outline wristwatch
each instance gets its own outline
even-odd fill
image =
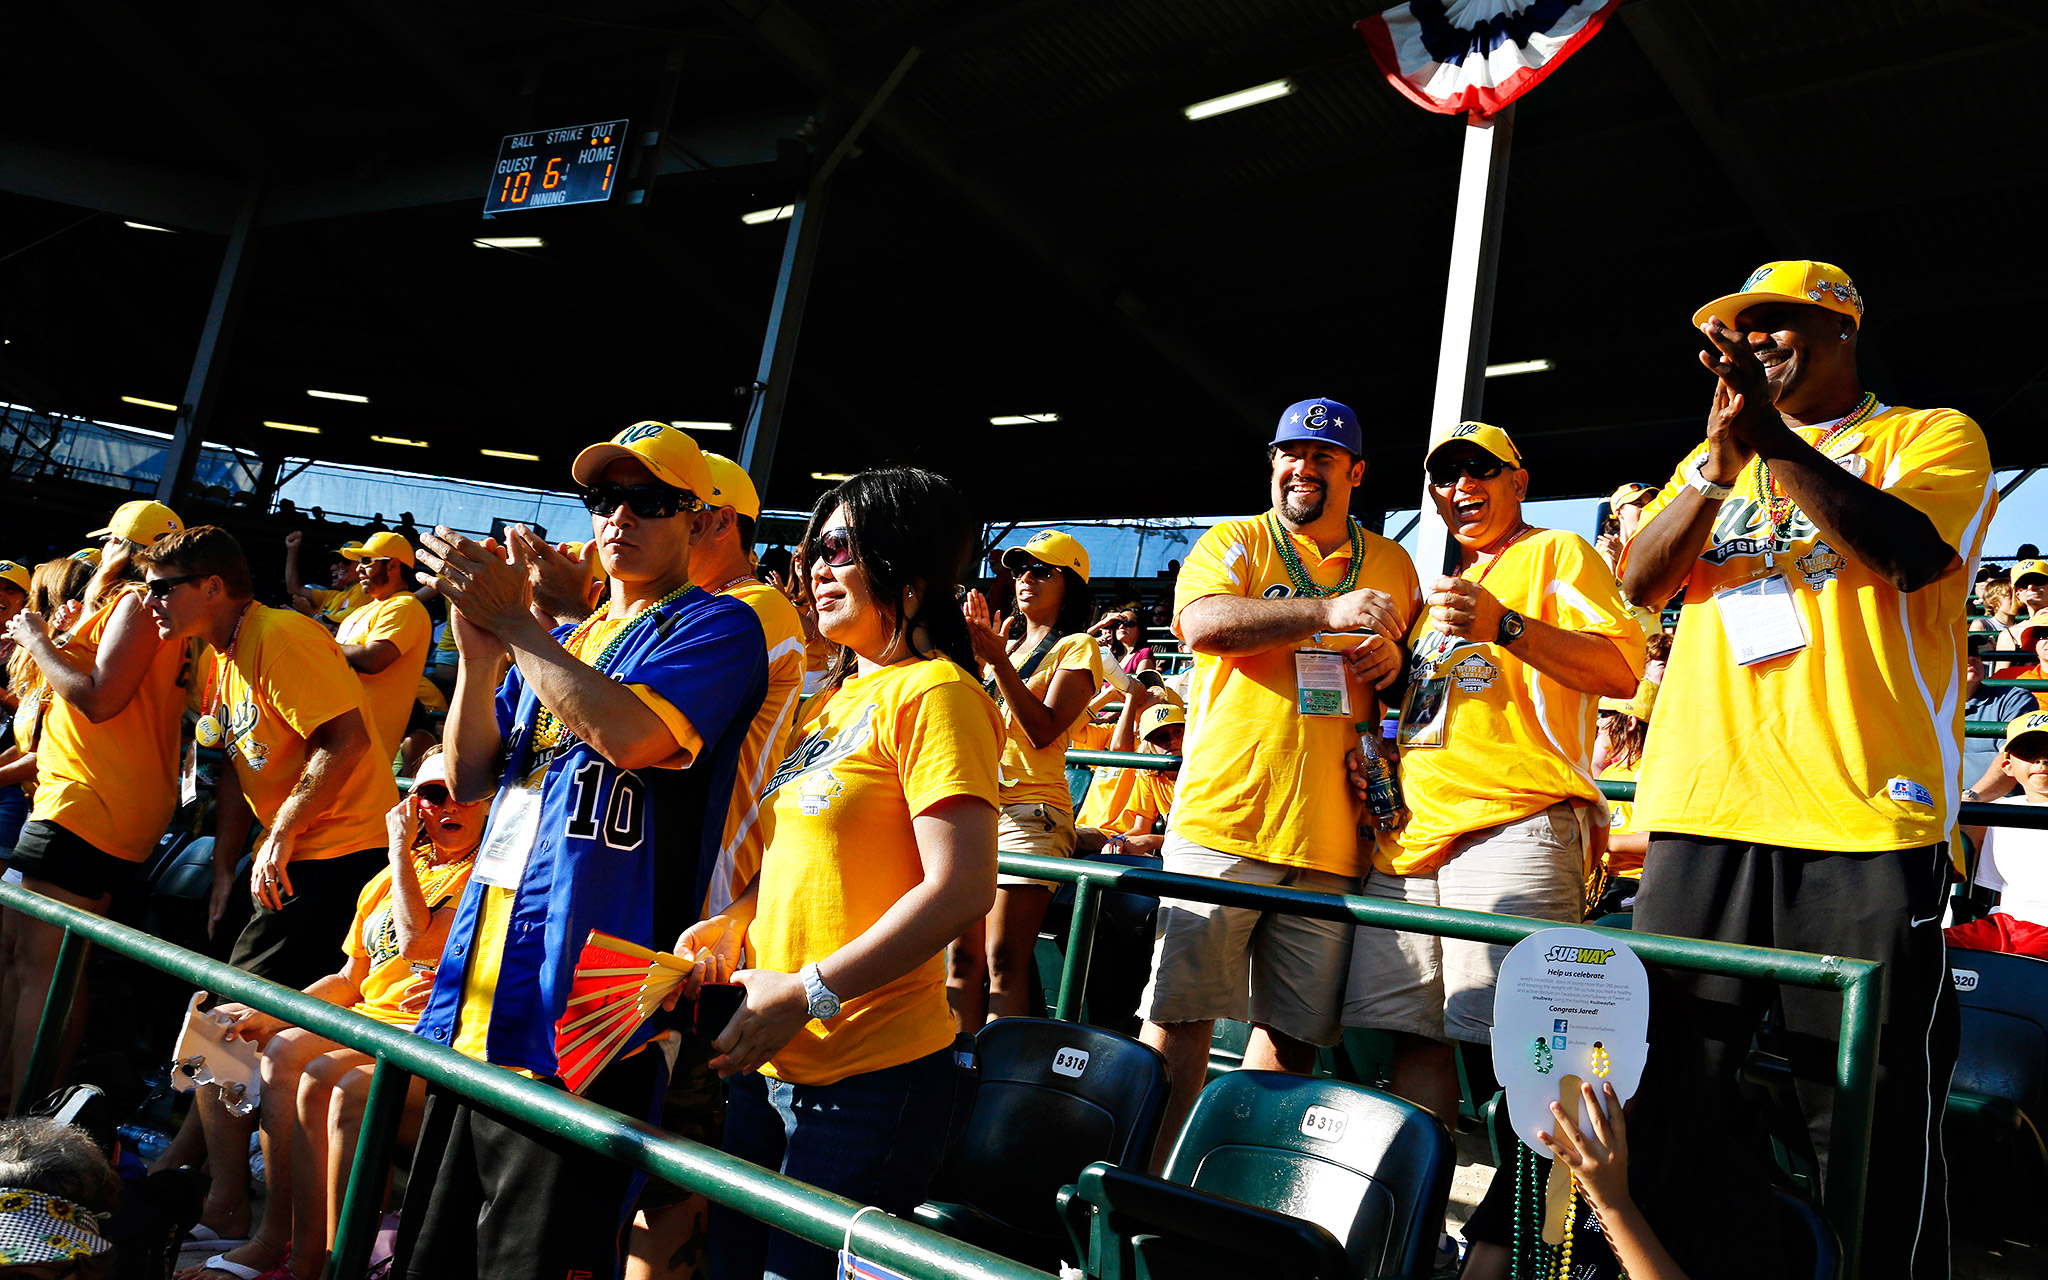
[[[1522,636],[1525,626],[1525,620],[1519,613],[1510,610],[1503,613],[1497,632],[1496,643],[1504,647],[1510,646]]]
[[[1732,486],[1716,484],[1706,479],[1703,473],[1704,455],[1694,461],[1687,471],[1687,485],[1711,500],[1722,500],[1730,496],[1734,490]]]
[[[817,962],[809,962],[801,968],[800,973],[807,999],[809,1017],[822,1021],[837,1017],[841,1011],[841,1000],[824,984]]]

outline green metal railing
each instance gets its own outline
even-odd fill
[[[886,1214],[856,1215],[863,1206],[698,1143],[682,1139],[553,1087],[486,1063],[119,924],[13,886],[0,885],[0,904],[65,930],[56,970],[17,1098],[38,1099],[45,1096],[89,944],[96,944],[213,993],[237,1000],[376,1059],[361,1136],[343,1202],[329,1274],[341,1280],[357,1280],[365,1274],[404,1100],[413,1075],[545,1132],[694,1192],[834,1251],[851,1237],[860,1254],[922,1280],[969,1276],[982,1280],[1046,1280],[1046,1273]]]
[[[1613,937],[1647,960],[1672,967],[1840,991],[1843,1004],[1834,1084],[1837,1094],[1825,1209],[1844,1242],[1843,1276],[1856,1276],[1864,1218],[1884,977],[1881,964],[1868,961],[1575,925]],[[1074,898],[1054,1017],[1075,1021],[1086,985],[1103,892],[1120,891],[1220,904],[1510,946],[1539,930],[1561,927],[1557,921],[1429,907],[1381,899],[1216,880],[1129,866],[1030,855],[1000,854],[997,862],[1004,873],[1073,884]]]

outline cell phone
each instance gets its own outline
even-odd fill
[[[745,987],[735,983],[707,983],[702,985],[694,1009],[692,1029],[701,1039],[712,1040],[721,1034],[745,1000]]]

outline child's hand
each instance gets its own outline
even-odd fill
[[[1539,1132],[1539,1136],[1554,1158],[1571,1168],[1586,1196],[1596,1209],[1604,1212],[1631,1203],[1627,1185],[1627,1142],[1622,1107],[1611,1083],[1603,1082],[1597,1095],[1591,1083],[1581,1085],[1582,1107],[1590,1132],[1581,1132],[1555,1101],[1549,1107],[1557,1125],[1556,1133]]]

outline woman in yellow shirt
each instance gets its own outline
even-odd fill
[[[187,1280],[226,1280],[273,1271],[292,1257],[285,1276],[323,1275],[367,1097],[373,1059],[238,1003],[219,1007],[239,1019],[234,1034],[263,1046],[262,1130],[268,1184],[263,1217],[249,1241],[184,1274]],[[351,929],[342,942],[346,963],[306,989],[306,993],[395,1027],[411,1028],[424,1005],[455,914],[452,909],[469,883],[490,800],[456,803],[448,788],[445,759],[438,745],[422,758],[411,794],[387,814],[389,866],[364,885]],[[415,1138],[424,1100],[424,1081],[412,1081],[398,1138],[409,1145]],[[201,1106],[202,1122],[224,1116],[216,1104]],[[294,1176],[305,1169],[325,1172],[313,1180]],[[209,1212],[223,1212],[217,1197],[209,1194]]]
[[[892,469],[862,473],[821,498],[797,554],[798,579],[828,641],[845,648],[826,690],[804,705],[795,747],[765,788],[776,819],[755,884],[722,914],[690,927],[678,946],[698,959],[697,980],[719,982],[750,947],[755,967],[732,974],[746,1001],[715,1039],[711,1067],[732,1080],[724,1137],[726,1151],[899,1216],[925,1197],[955,1119],[959,1076],[941,952],[987,912],[994,901],[1000,717],[981,685],[954,591],[976,531],[953,484],[927,471]],[[708,1233],[714,1277],[832,1277],[834,1254],[714,1204]]]
[[[963,607],[974,652],[985,676],[984,685],[1002,709],[1004,728],[997,852],[1070,858],[1075,850],[1074,818],[1064,762],[1069,733],[1104,677],[1098,644],[1085,630],[1094,605],[1088,587],[1089,557],[1079,541],[1061,531],[1043,530],[1002,553],[1002,563],[1015,574],[1016,616],[994,618],[981,592],[970,592]],[[1037,936],[1055,886],[1025,877],[998,874],[998,900],[986,920],[963,935],[950,950],[948,985],[959,1030],[972,1035],[988,1018],[1029,1014],[1029,978]]]

